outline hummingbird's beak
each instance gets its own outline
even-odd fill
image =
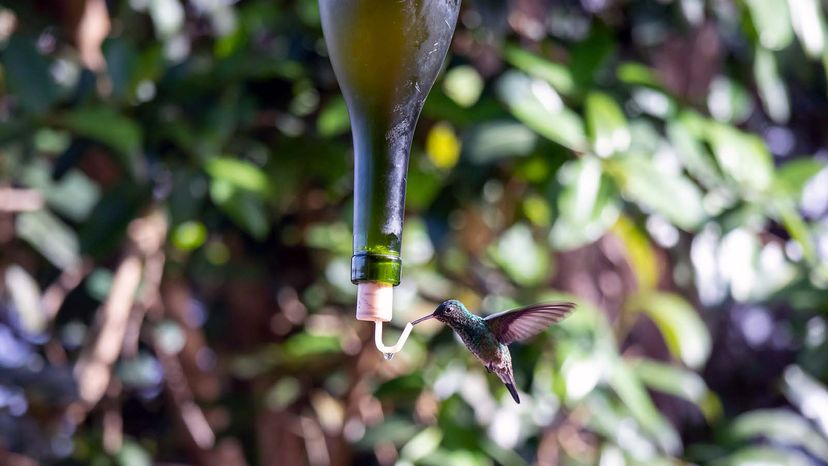
[[[426,320],[430,319],[435,317],[434,313],[432,313],[417,319],[411,322],[412,325],[415,325]]]

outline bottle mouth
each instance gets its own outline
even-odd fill
[[[395,255],[360,252],[352,256],[351,267],[351,279],[352,283],[357,284],[368,282],[374,282],[386,284],[394,286],[399,285],[401,277],[401,266],[402,262],[400,257]]]

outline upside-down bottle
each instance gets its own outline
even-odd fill
[[[319,0],[323,30],[330,58],[348,108],[351,121],[355,158],[354,251],[350,278],[358,286],[357,319],[387,323],[390,319],[393,287],[400,283],[401,267],[400,247],[402,238],[406,182],[410,147],[415,127],[425,99],[443,64],[454,31],[461,0]]]

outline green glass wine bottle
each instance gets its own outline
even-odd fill
[[[390,321],[390,302],[383,306],[388,309],[359,311],[364,299],[377,302],[375,295],[380,286],[388,289],[383,296],[390,300],[390,287],[399,284],[401,272],[400,246],[402,237],[406,181],[410,147],[415,127],[425,99],[440,70],[453,34],[460,6],[460,0],[319,0],[323,30],[330,58],[348,108],[351,121],[355,159],[354,247],[351,278],[360,289],[357,310],[357,319]],[[367,283],[378,285],[371,288],[358,286]]]

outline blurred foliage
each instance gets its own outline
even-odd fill
[[[373,347],[371,326],[352,319],[355,288],[349,280],[352,173],[348,116],[326,56],[314,0],[39,0],[3,2],[0,8],[0,386],[0,463],[127,465],[163,464],[264,465],[390,464],[413,465],[828,464],[828,168],[828,86],[828,33],[825,3],[818,0],[561,0],[466,0],[445,72],[432,90],[415,137],[409,177],[403,282],[397,290],[395,323],[399,326],[451,296],[484,313],[551,299],[575,299],[580,311],[535,340],[512,348],[520,405],[438,324],[423,326],[397,358],[385,363]]]

